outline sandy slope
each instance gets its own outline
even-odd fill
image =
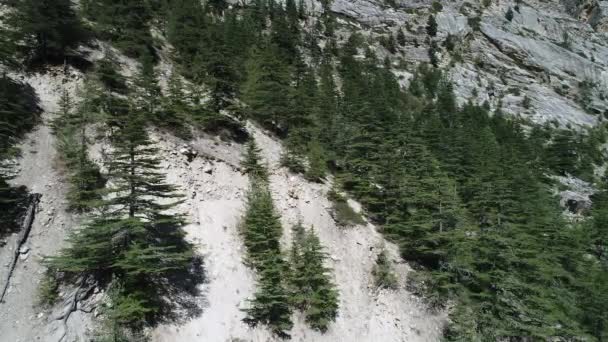
[[[188,321],[158,327],[151,332],[154,342],[231,341],[270,341],[275,340],[264,326],[253,329],[242,323],[242,309],[255,290],[255,274],[242,264],[243,248],[237,229],[243,213],[248,180],[238,169],[242,146],[204,138],[192,142],[192,146],[200,152],[200,156],[190,163],[178,152],[182,144],[177,139],[156,134],[169,183],[177,184],[187,196],[187,201],[177,209],[187,214],[191,223],[186,229],[190,239],[204,256],[208,282],[202,285],[201,305],[204,309],[203,314]],[[248,125],[262,149],[271,173],[271,191],[284,223],[284,245],[288,248],[291,225],[301,218],[306,226],[314,226],[331,257],[328,261],[334,272],[335,281],[340,291],[340,316],[325,335],[307,329],[302,317],[296,315],[292,341],[439,341],[439,329],[445,317],[430,314],[418,300],[404,289],[407,264],[397,264],[402,288],[397,291],[376,291],[372,288],[370,272],[379,249],[385,242],[372,225],[342,228],[336,226],[329,212],[330,204],[325,197],[330,185],[310,183],[298,176],[292,175],[278,165],[281,152],[281,144],[254,126]],[[5,303],[0,304],[0,342],[49,341],[86,341],[86,330],[91,327],[90,316],[78,311],[74,312],[65,326],[56,317],[61,304],[55,310],[45,311],[35,306],[35,293],[44,269],[39,262],[41,256],[54,254],[64,243],[65,235],[78,224],[78,219],[65,212],[66,185],[57,167],[53,136],[47,123],[57,109],[57,102],[64,86],[73,91],[80,80],[77,74],[66,79],[63,75],[30,76],[25,79],[36,89],[44,109],[44,122],[22,143],[23,157],[19,160],[20,172],[14,183],[27,185],[33,191],[43,194],[40,210],[34,223],[28,245],[31,249],[27,258],[18,263]],[[11,241],[0,251],[0,266],[9,261]],[[395,246],[386,244],[393,259],[398,260]],[[0,267],[0,276],[4,277],[5,267]]]
[[[340,292],[340,316],[325,335],[309,330],[299,315],[295,316],[296,324],[291,333],[294,341],[438,341],[444,317],[428,313],[422,304],[403,287],[408,269],[405,264],[397,264],[402,288],[397,291],[373,291],[370,274],[377,252],[385,242],[372,225],[367,225],[344,229],[336,226],[328,210],[330,204],[325,197],[330,185],[314,184],[292,175],[278,165],[281,149],[279,142],[250,125],[271,171],[271,188],[275,202],[283,217],[285,237],[284,242],[288,244],[291,225],[301,218],[307,226],[314,226],[331,257],[331,263]],[[230,146],[202,138],[193,145],[207,155],[225,160],[212,162],[199,158],[188,164],[183,156],[169,156],[179,149],[179,143],[169,140],[161,141],[169,179],[186,190],[189,199],[182,209],[188,211],[193,223],[187,229],[191,239],[198,244],[200,252],[205,255],[209,282],[203,286],[205,307],[203,314],[185,323],[158,327],[152,332],[154,341],[218,341],[270,341],[275,340],[263,326],[252,330],[240,321],[244,314],[239,310],[255,289],[254,274],[242,264],[243,248],[237,229],[244,207],[244,197],[247,187],[247,178],[237,170],[237,161],[243,146]],[[393,258],[397,259],[396,248],[389,244],[388,248]]]

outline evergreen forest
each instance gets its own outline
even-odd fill
[[[253,0],[245,6],[220,0],[81,0],[77,7],[69,0],[4,0],[7,10],[0,33],[0,186],[0,237],[17,230],[29,190],[11,185],[20,140],[40,122],[39,100],[31,87],[10,76],[14,73],[67,64],[82,69],[87,78],[74,95],[66,90],[51,123],[69,191],[66,200],[71,211],[85,219],[69,236],[60,253],[44,257],[49,279],[56,284],[91,284],[107,290],[109,300],[103,309],[98,341],[144,341],[146,328],[170,318],[187,306],[186,298],[195,297],[204,276],[203,262],[183,229],[189,222],[177,211],[187,192],[168,183],[149,129],[159,129],[188,141],[202,131],[244,144],[241,166],[250,183],[239,233],[246,251],[245,264],[256,274],[256,292],[243,309],[248,326],[264,325],[280,338],[289,339],[295,313],[302,314],[308,327],[323,334],[340,315],[340,294],[317,229],[300,223],[285,228],[269,187],[270,172],[254,138],[245,132],[249,120],[283,141],[282,166],[314,183],[332,182],[335,190],[361,202],[366,219],[375,225],[387,240],[398,245],[400,257],[412,266],[407,287],[436,310],[449,309],[449,322],[442,333],[446,341],[608,341],[608,178],[601,171],[606,161],[606,126],[602,123],[590,128],[573,129],[554,123],[539,124],[472,100],[458,101],[452,81],[434,59],[410,67],[413,76],[405,86],[392,70],[392,61],[379,57],[367,36],[338,32],[340,20],[331,11],[313,12],[304,1]],[[556,194],[562,178],[577,178],[596,186],[591,208],[575,221],[564,215]],[[372,271],[378,291],[395,290],[397,279],[384,251]],[[103,42],[116,49],[100,60],[87,63],[80,47],[94,48]],[[97,139],[112,146],[101,165],[89,154]],[[119,54],[137,62],[137,72],[130,76],[120,72]],[[174,73],[162,83],[158,67],[168,56],[174,61]],[[437,23],[432,15],[425,27],[429,40],[437,36]],[[390,52],[406,38],[392,36],[382,43]],[[281,243],[283,230],[291,230],[291,242]],[[332,0],[321,0],[320,7],[329,9]]]

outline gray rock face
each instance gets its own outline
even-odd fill
[[[425,27],[428,16],[434,13],[438,26],[437,36],[432,38],[440,48],[437,54],[443,67],[454,82],[456,95],[461,103],[471,99],[479,103],[488,102],[492,108],[501,107],[504,112],[526,118],[535,123],[556,122],[562,126],[578,127],[596,125],[608,111],[608,1],[593,0],[531,0],[518,4],[513,0],[494,1],[487,7],[460,0],[443,2],[441,11],[432,13],[430,0],[407,0],[395,1],[393,7],[380,0],[334,0],[330,9],[339,15],[340,23],[349,25],[338,31],[343,38],[356,31],[367,37],[381,37],[402,30],[406,38],[406,45],[398,48],[399,52],[392,54],[378,44],[373,45],[379,58],[387,56],[392,59],[395,75],[409,75],[416,63],[429,61],[428,50],[431,41],[426,33]],[[456,43],[450,52],[443,44],[448,36]],[[510,7],[514,17],[509,21],[504,16]],[[399,81],[405,87],[409,77],[400,77]]]
[[[593,27],[597,30],[603,32],[608,32],[608,1],[588,0],[563,0],[562,2],[569,13],[574,16],[589,23]]]

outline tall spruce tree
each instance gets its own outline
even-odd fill
[[[77,104],[73,103],[72,98],[65,89],[60,100],[60,111],[58,116],[53,122],[53,127],[58,143],[58,148],[62,155],[68,171],[68,178],[70,186],[67,196],[70,209],[78,211],[87,211],[96,206],[101,197],[99,191],[104,185],[104,180],[97,165],[91,161],[88,155],[88,151],[90,144],[86,129],[92,124],[100,119],[98,108],[96,102],[100,90],[94,82],[90,80],[85,83],[84,90],[78,94],[83,100]]]
[[[282,234],[282,227],[271,197],[267,182],[267,170],[260,164],[259,153],[253,139],[249,145],[243,165],[249,175],[251,185],[248,195],[248,202],[242,228],[242,234],[247,252],[247,263],[253,267],[258,273],[257,285],[258,289],[244,311],[247,315],[244,320],[247,324],[254,326],[260,323],[267,325],[277,336],[285,338],[289,336],[288,331],[293,325],[291,318],[291,309],[289,299],[289,294],[286,287],[286,274],[287,266],[281,253],[279,240]]]
[[[249,302],[249,307],[244,310],[248,316],[243,320],[251,326],[255,326],[260,323],[267,325],[274,334],[282,338],[290,338],[288,331],[292,328],[293,324],[291,318],[292,311],[289,302],[289,294],[285,288],[284,281],[284,272],[285,266],[282,257],[278,254],[270,251],[260,266],[259,277],[258,281],[256,282],[258,289],[254,295],[254,299]]]
[[[110,281],[113,286],[120,286],[119,298],[115,300],[117,323],[123,328],[141,329],[145,320],[161,313],[163,297],[174,295],[165,279],[177,272],[188,276],[193,256],[192,246],[184,240],[182,228],[184,221],[182,216],[166,212],[179,203],[180,197],[173,186],[165,183],[157,155],[158,150],[154,147],[146,132],[145,115],[139,110],[133,108],[123,125],[111,138],[113,149],[107,164],[109,184],[104,199],[99,206],[98,213],[87,223],[68,237],[68,246],[61,251],[58,256],[46,259],[49,266],[56,270],[84,276],[94,277],[102,285]]]
[[[331,270],[324,265],[327,261],[327,257],[316,234],[312,228],[306,231],[299,222],[293,229],[293,235],[291,255],[291,267],[290,283],[292,290],[292,302],[295,307],[304,312],[306,321],[313,329],[325,332],[338,315],[338,292],[330,278]]]
[[[87,18],[95,23],[94,29],[99,32],[100,36],[109,41],[116,47],[125,53],[128,57],[139,58],[146,54],[153,54],[153,40],[150,31],[150,21],[152,13],[147,1],[143,0],[83,0],[82,6],[84,14]]]
[[[287,121],[290,111],[289,99],[290,89],[290,72],[288,66],[280,59],[278,50],[273,44],[263,43],[252,48],[250,53],[250,57],[247,63],[247,78],[242,89],[243,93],[243,99],[250,108],[252,116],[267,127],[272,127],[281,131],[286,129]]]
[[[87,39],[88,35],[83,25],[72,7],[72,0],[22,0],[14,2],[14,10],[9,13],[7,24],[13,29],[5,32],[13,43],[21,57],[29,63],[63,62],[69,50],[76,47]]]

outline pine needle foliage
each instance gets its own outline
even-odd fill
[[[103,188],[105,181],[97,165],[91,161],[88,155],[88,150],[90,143],[87,130],[93,123],[98,122],[100,116],[95,101],[100,91],[94,81],[88,81],[79,95],[84,99],[77,105],[65,89],[59,101],[60,110],[52,124],[53,129],[58,141],[57,146],[61,154],[68,172],[68,179],[70,186],[67,196],[70,209],[82,212],[87,211],[96,206],[102,196],[99,190]]]
[[[315,330],[325,332],[338,315],[338,307],[339,293],[331,279],[331,270],[326,265],[328,255],[324,252],[318,237],[313,229],[305,230],[300,222],[292,228],[293,236],[290,257],[291,270],[289,279],[292,296],[292,304],[295,308],[304,312],[306,322]]]
[[[259,151],[253,139],[249,142],[242,166],[249,174],[251,186],[248,195],[247,207],[243,221],[241,231],[246,249],[246,263],[258,272],[257,289],[253,299],[249,300],[249,306],[244,310],[247,315],[243,321],[252,326],[262,323],[267,325],[274,334],[282,338],[289,338],[288,332],[293,325],[291,318],[292,311],[286,281],[286,271],[288,267],[281,253],[279,240],[282,234],[282,227],[279,216],[276,211],[268,186],[267,168],[261,164]]]
[[[396,289],[398,286],[398,281],[390,261],[388,258],[386,250],[383,249],[378,255],[374,266],[372,270],[372,274],[374,278],[374,283],[377,288],[386,289]]]
[[[14,6],[9,13],[6,23],[11,28],[2,33],[7,35],[10,49],[16,52],[20,58],[28,65],[39,63],[63,63],[70,53],[70,50],[75,48],[80,44],[88,40],[89,35],[73,7],[72,0],[21,0],[14,2]]]
[[[133,106],[132,110],[121,127],[111,135],[112,149],[106,165],[108,172],[108,185],[93,217],[79,229],[68,237],[68,246],[55,257],[50,257],[46,261],[49,266],[61,272],[92,277],[102,285],[109,281],[113,284],[119,284],[110,319],[122,328],[136,331],[142,328],[144,322],[162,314],[164,309],[163,297],[171,294],[166,279],[177,272],[188,276],[194,256],[191,244],[185,241],[182,228],[185,223],[180,215],[169,213],[181,200],[176,188],[165,182],[165,176],[161,171],[158,150],[150,140],[146,131],[145,112]]]

